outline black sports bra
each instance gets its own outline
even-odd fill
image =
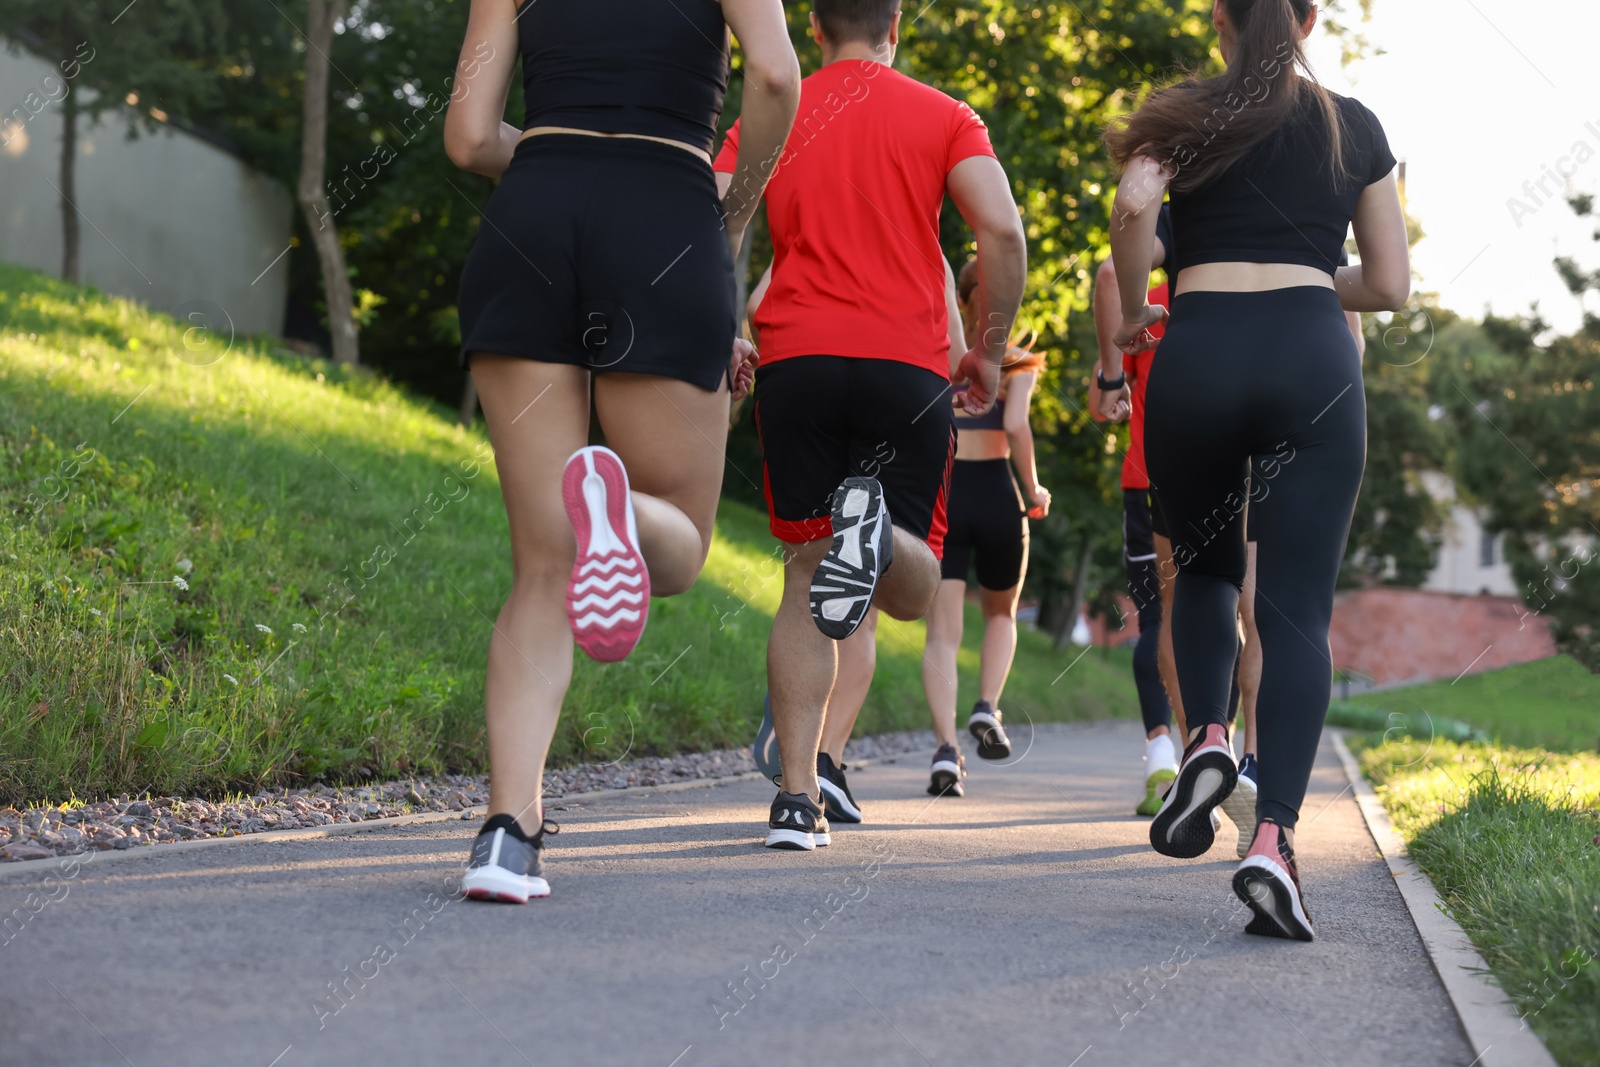
[[[1341,182],[1331,173],[1327,161],[1325,124],[1320,110],[1309,99],[1286,125],[1252,148],[1242,159],[1201,189],[1171,193],[1172,239],[1169,244],[1169,276],[1175,278],[1183,268],[1213,261],[1304,264],[1333,273],[1342,260],[1345,238],[1361,191],[1388,175],[1396,163],[1378,118],[1356,99],[1333,96],[1343,120],[1343,156],[1349,179]]]
[[[728,31],[718,0],[523,0],[517,16],[524,75],[525,114],[524,127],[559,126],[605,133],[637,134],[678,140],[711,151],[729,77]]]

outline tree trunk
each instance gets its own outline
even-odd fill
[[[459,418],[462,426],[469,428],[473,425],[478,409],[478,396],[474,380],[469,372],[465,377],[465,383],[459,410]]]
[[[1062,649],[1070,640],[1077,621],[1082,615],[1086,601],[1086,592],[1093,552],[1093,540],[1087,533],[1084,538],[1079,563],[1074,581],[1071,606],[1055,636],[1055,649]]]
[[[325,188],[327,114],[329,95],[329,60],[334,24],[346,10],[348,0],[309,0],[303,110],[302,155],[297,196],[318,255],[335,362],[343,364],[359,364],[359,347],[349,275]]]
[[[70,88],[62,100],[62,140],[59,165],[59,178],[63,232],[62,279],[76,285],[81,279],[80,252],[81,243],[79,217],[75,206],[76,138],[78,111],[76,93]]]

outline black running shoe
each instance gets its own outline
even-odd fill
[[[804,794],[794,794],[780,791],[772,804],[769,820],[769,831],[765,843],[768,848],[809,851],[830,844],[829,825],[820,807]]]
[[[510,815],[502,813],[489,817],[473,843],[462,886],[466,898],[524,904],[531,898],[550,896],[550,887],[542,875],[541,855],[545,833],[559,833],[559,826],[546,820],[531,838],[524,835],[517,823]]]
[[[1303,901],[1294,854],[1279,825],[1269,820],[1263,820],[1257,826],[1251,848],[1233,877],[1233,889],[1255,914],[1246,928],[1246,933],[1307,941],[1314,940],[1315,933]]]
[[[929,795],[959,797],[964,796],[964,787],[961,780],[967,775],[964,769],[964,758],[957,746],[943,743],[935,752],[931,767],[931,779],[928,791]]]
[[[1238,772],[1224,724],[1212,724],[1204,727],[1185,752],[1179,772],[1151,826],[1149,836],[1152,847],[1161,854],[1178,858],[1195,858],[1207,852],[1213,843],[1219,821],[1214,818],[1214,808],[1223,802],[1235,788]]]
[[[844,773],[845,765],[835,763],[827,752],[819,752],[817,760],[817,775],[824,802],[825,815],[830,819],[844,823],[857,824],[863,822],[863,813],[852,796]]]
[[[854,476],[845,479],[834,492],[832,503],[833,539],[827,554],[815,570],[809,590],[810,610],[820,631],[831,639],[842,640],[850,636],[867,616],[877,583],[892,563],[892,529],[881,484],[874,478]]]
[[[969,733],[978,741],[978,756],[987,760],[1007,759],[1011,754],[1011,743],[1003,728],[1001,712],[988,701],[980,700],[974,706],[967,726]]]

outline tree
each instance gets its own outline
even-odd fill
[[[220,0],[146,0],[136,6],[121,0],[7,0],[0,8],[0,35],[9,39],[13,50],[24,44],[55,64],[61,73],[62,138],[56,187],[60,198],[63,230],[62,279],[75,283],[81,280],[81,237],[76,189],[76,156],[80,120],[91,123],[107,111],[122,110],[130,137],[160,128],[170,115],[185,116],[216,91],[214,81],[206,72],[203,59],[220,45],[226,19]]]
[[[349,275],[325,185],[329,70],[335,23],[342,19],[348,0],[308,0],[300,169],[296,195],[319,257],[334,361],[346,364],[359,364],[359,338]]]
[[[1461,480],[1488,508],[1487,528],[1505,534],[1506,553],[1531,614],[1548,617],[1558,643],[1593,671],[1600,672],[1600,400],[1594,384],[1600,376],[1600,317],[1587,312],[1577,332],[1556,337],[1536,314],[1524,317],[1486,320],[1483,331],[1494,341],[1495,355],[1461,367],[1461,381],[1452,383],[1461,435]],[[1573,259],[1557,259],[1555,267],[1578,299],[1600,290],[1600,271],[1585,272]],[[1593,198],[1575,195],[1569,203],[1581,218],[1594,214]]]

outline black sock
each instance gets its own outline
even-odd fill
[[[525,843],[531,843],[532,839],[525,833],[513,817],[504,813],[498,813],[488,818],[479,833],[490,833],[498,829],[505,829],[508,834]]]

